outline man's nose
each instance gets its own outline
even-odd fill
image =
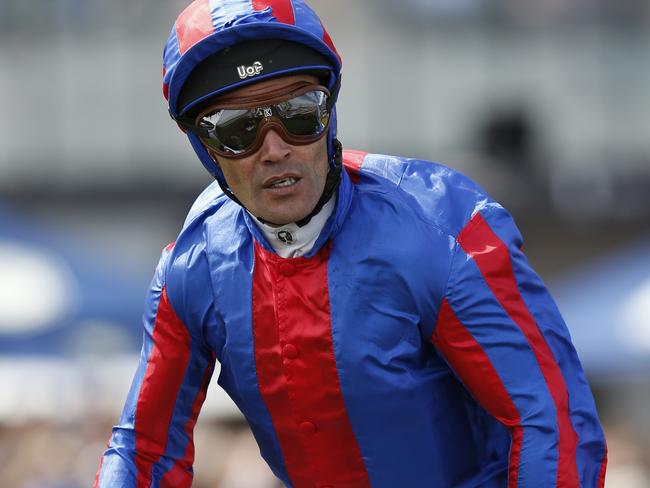
[[[260,148],[260,159],[265,162],[276,162],[286,158],[290,155],[291,147],[274,128],[269,128],[263,136],[263,142]]]

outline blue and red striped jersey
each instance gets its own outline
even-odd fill
[[[145,332],[140,364],[119,423],[114,430],[95,483],[99,487],[190,487],[194,452],[192,433],[216,360],[220,363],[219,385],[230,395],[250,425],[262,455],[276,476],[289,488],[337,488],[604,487],[606,446],[594,401],[566,326],[545,286],[526,260],[519,231],[507,211],[467,178],[445,166],[424,161],[347,151],[336,207],[313,248],[303,258],[279,258],[247,212],[224,195],[215,182],[197,199],[175,244],[164,251],[151,286],[144,320]]]

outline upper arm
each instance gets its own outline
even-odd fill
[[[115,428],[98,477],[98,486],[133,486],[140,483],[170,483],[174,486],[189,486],[192,478],[191,469],[194,454],[192,437],[194,425],[205,396],[215,363],[215,356],[203,340],[196,324],[188,323],[172,298],[171,288],[178,293],[174,275],[169,273],[170,261],[175,259],[173,249],[169,247],[164,251],[151,284],[145,306],[143,345],[137,370],[119,423]]]
[[[457,236],[453,254],[449,281],[432,340],[468,390],[486,410],[511,429],[510,479],[521,487],[529,483],[538,486],[579,486],[579,479],[583,479],[583,486],[595,486],[604,452],[585,454],[578,445],[594,445],[590,431],[600,431],[591,393],[585,381],[580,381],[582,370],[565,325],[542,282],[529,265],[521,249],[523,240],[509,215],[500,205],[492,204],[474,214]],[[584,429],[587,439],[581,439],[577,428],[585,419],[577,419],[581,414],[597,429]]]

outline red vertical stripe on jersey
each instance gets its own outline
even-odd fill
[[[442,303],[435,331],[431,338],[467,388],[482,406],[510,430],[512,440],[510,454],[508,488],[516,488],[519,471],[519,461],[523,438],[523,432],[519,413],[488,356],[480,345],[466,328],[462,324],[445,298]]]
[[[176,31],[179,45],[179,49],[181,56],[183,54],[195,44],[214,32],[214,28],[212,22],[210,4],[210,0],[197,0],[189,5],[179,16],[176,23]]]
[[[182,459],[176,461],[173,466],[163,477],[160,482],[160,488],[188,488],[191,486],[193,477],[190,470],[193,464],[195,455],[193,437],[193,431],[201,408],[205,400],[208,388],[214,369],[214,362],[207,366],[201,382],[201,386],[193,403],[190,416],[185,425],[184,429],[188,442]]]
[[[178,392],[184,378],[190,354],[190,337],[186,328],[174,312],[168,299],[165,287],[161,295],[153,330],[153,345],[137,402],[135,416],[136,454],[135,463],[138,469],[137,488],[150,487],[153,466],[165,452],[168,432],[174,409]]]
[[[468,255],[472,257],[477,265],[487,284],[504,309],[526,337],[536,357],[555,404],[559,431],[557,487],[579,487],[576,454],[578,439],[569,416],[569,402],[567,388],[560,369],[534,318],[529,311],[520,293],[507,246],[491,229],[480,213],[477,213],[458,236],[458,242]]]
[[[252,0],[253,8],[258,11],[266,9],[267,7],[271,7],[273,15],[279,22],[292,25],[295,25],[295,16],[292,4],[290,0]]]
[[[352,182],[356,184],[359,180],[358,173],[360,170],[363,162],[365,158],[368,153],[366,152],[354,150],[343,150],[343,163],[347,170],[349,175]]]
[[[328,287],[328,266],[329,246],[325,246],[317,255],[310,259],[283,259],[256,246],[253,285],[253,325],[255,362],[260,392],[268,409],[281,446],[286,468],[295,488],[334,486],[345,488],[364,488],[370,485],[365,466],[344,405],[334,353]]]

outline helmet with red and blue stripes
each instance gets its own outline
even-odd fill
[[[319,17],[303,0],[195,0],[178,16],[165,46],[163,56],[163,93],[168,102],[169,114],[175,119],[182,116],[203,100],[214,97],[226,91],[269,78],[302,71],[319,71],[320,77],[335,98],[340,84],[341,59]],[[267,40],[281,41],[287,44],[300,47],[316,55],[296,58],[295,62],[284,65],[277,69],[269,70],[225,84],[217,83],[214,87],[202,88],[200,100],[186,97],[186,85],[192,74],[208,57],[225,52],[240,44]],[[207,152],[196,134],[187,131],[187,136],[204,166],[219,182],[223,189],[226,184],[220,169]],[[336,111],[333,107],[327,136],[330,165],[335,164]]]

